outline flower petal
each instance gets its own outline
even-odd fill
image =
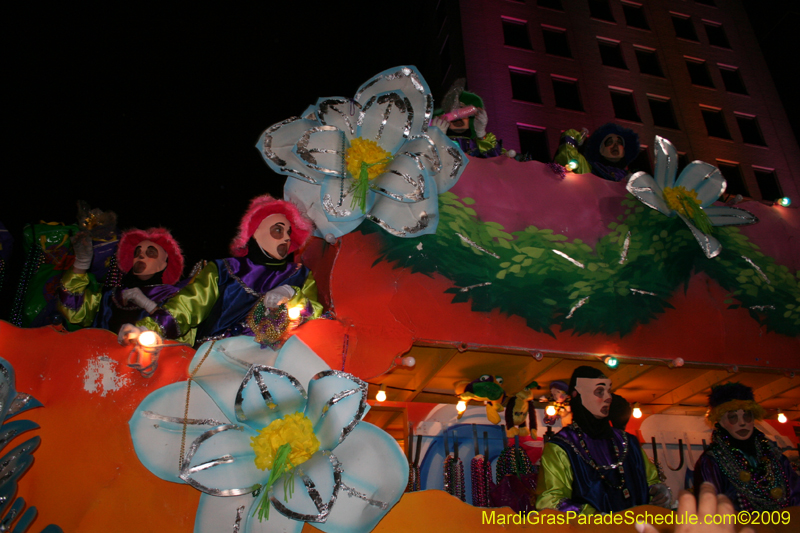
[[[663,191],[653,177],[644,172],[635,172],[629,179],[626,188],[630,193],[646,205],[668,216],[672,216],[673,212],[663,200]]]
[[[433,111],[433,98],[425,80],[414,67],[396,67],[380,73],[361,86],[357,92],[354,99],[361,104],[362,109],[359,115],[357,136],[373,140],[386,150],[395,153],[407,139],[425,132]]]
[[[758,218],[750,212],[739,208],[727,206],[711,206],[703,208],[709,218],[713,226],[740,225],[746,225],[758,223]]]
[[[321,358],[298,337],[290,337],[280,350],[274,365],[292,375],[301,383],[306,384],[310,383],[313,377],[319,373],[331,369]]]
[[[661,190],[674,186],[679,161],[677,151],[670,141],[656,135],[654,144],[655,166],[654,178],[656,182]]]
[[[330,177],[321,186],[321,206],[325,215],[328,220],[336,223],[354,221],[362,221],[364,218],[364,212],[369,213],[375,201],[375,193],[371,190],[367,191],[366,196],[365,211],[362,211],[358,205],[353,205],[354,192],[350,189],[356,180],[349,178],[343,180],[338,178]]]
[[[704,208],[716,201],[726,188],[726,182],[718,168],[708,163],[701,161],[694,161],[685,167],[675,184],[677,186],[682,186],[688,190],[695,190],[698,196],[698,200]]]
[[[282,371],[265,370],[278,358],[274,350],[262,347],[250,337],[243,336],[224,339],[201,346],[190,367],[191,372],[200,365],[193,378],[215,402],[230,422],[245,424],[257,429],[264,427],[273,420],[302,409],[305,402],[305,389],[302,384]],[[255,363],[257,370],[250,370]]]
[[[381,519],[397,502],[405,491],[408,479],[408,462],[397,442],[384,431],[366,422],[361,422],[344,442],[334,452],[341,464],[343,485],[326,523],[314,525],[326,533],[358,533],[371,531]]]
[[[381,195],[376,200],[375,204],[367,218],[395,236],[404,237],[415,237],[422,235],[435,233],[438,225],[438,194],[412,204],[398,202]]]
[[[312,174],[321,173],[329,177],[344,177],[344,163],[346,143],[343,133],[333,126],[320,125],[308,129],[300,136],[292,150],[297,159],[301,161]]]
[[[722,247],[717,239],[704,233],[695,227],[691,221],[686,217],[678,213],[678,215],[687,225],[705,254],[709,258],[714,258],[721,252]]]
[[[148,395],[136,409],[129,422],[134,448],[140,460],[148,470],[160,478],[171,482],[184,483],[179,477],[182,461],[181,452],[182,442],[185,448],[204,432],[212,428],[229,423],[229,420],[203,389],[193,384],[190,391],[188,412],[186,408],[188,382],[179,382],[165,386]],[[182,432],[186,421],[185,438]]]
[[[432,168],[433,177],[436,181],[439,194],[446,192],[457,182],[467,165],[469,161],[458,144],[449,139],[439,128],[433,127],[428,129],[428,135],[433,143],[442,169],[434,172]]]
[[[271,509],[269,520],[260,521],[252,515],[260,498],[254,498],[251,494],[229,497],[220,497],[202,494],[198,506],[194,529],[194,533],[212,533],[242,531],[248,533],[269,533],[273,532],[292,533],[300,533],[305,523],[292,520]]]
[[[321,183],[327,175],[308,166],[294,151],[295,145],[300,138],[308,131],[320,126],[319,122],[293,117],[270,126],[261,136],[256,145],[265,161],[271,169],[278,173],[293,177],[311,183]]]
[[[353,212],[350,208],[349,201],[339,203],[339,193],[333,196],[329,195],[322,197],[322,187],[297,180],[286,180],[284,187],[284,198],[296,204],[315,224],[315,235],[322,238],[329,234],[339,237],[352,231],[361,224],[365,217],[359,211],[353,216]],[[337,178],[333,178],[337,182],[342,181]]]
[[[426,185],[428,172],[423,162],[424,154],[417,152],[410,152],[404,149],[397,154],[392,162],[387,166],[386,171],[376,178],[373,183],[377,192],[396,201],[410,203],[420,201],[431,196],[437,196],[435,181],[429,180],[431,185]]]
[[[349,98],[337,97],[319,98],[314,111],[316,119],[322,124],[333,126],[340,130],[349,141],[356,136],[356,130],[357,122],[361,108],[361,104]]]
[[[330,451],[335,449],[347,436],[361,420],[369,409],[367,402],[367,384],[354,376],[340,371],[332,370],[326,370],[314,376],[309,383],[309,395],[305,413],[314,426],[314,432],[320,442],[320,449]]]
[[[338,459],[332,454],[318,452],[296,469],[294,479],[290,483],[293,487],[293,492],[289,497],[285,492],[285,475],[272,486],[270,497],[274,510],[292,519],[320,523],[324,522],[329,518],[330,510],[334,505],[341,488],[341,470]]]

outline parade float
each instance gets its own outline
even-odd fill
[[[351,97],[322,98],[298,116],[269,127],[256,145],[271,169],[288,176],[284,197],[300,206],[315,223],[317,235],[303,251],[302,262],[313,271],[326,316],[302,324],[282,346],[265,347],[245,336],[211,341],[194,348],[166,341],[157,370],[148,378],[126,365],[131,352],[109,331],[89,328],[70,333],[58,325],[27,329],[0,322],[3,434],[3,524],[21,531],[313,531],[504,530],[509,526],[581,530],[585,524],[556,511],[528,514],[543,439],[562,425],[546,411],[550,383],[567,380],[576,367],[587,364],[606,369],[616,391],[644,414],[628,424],[676,493],[712,431],[703,421],[709,387],[733,380],[749,385],[768,415],[759,428],[796,459],[800,340],[800,217],[797,210],[748,201],[732,208],[717,201],[725,186],[719,171],[699,161],[680,170],[670,141],[656,138],[654,176],[639,172],[620,184],[533,161],[467,158],[441,131],[427,126],[435,107],[424,79],[411,67],[397,67],[373,77]],[[517,396],[530,406],[527,436],[505,432],[518,422],[499,424],[508,399]],[[600,530],[632,530],[632,517],[621,523],[591,522]],[[786,532],[800,515],[795,507],[786,521],[766,528]],[[668,516],[672,511],[643,505],[634,514]],[[248,444],[262,437],[279,443],[270,451]]]

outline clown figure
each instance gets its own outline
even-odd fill
[[[628,175],[627,166],[637,157],[640,147],[638,135],[631,130],[612,123],[607,123],[593,132],[589,139],[585,142],[583,155],[591,167],[591,172],[604,179],[612,181],[621,181]]]
[[[176,293],[186,282],[178,283],[184,267],[184,259],[179,246],[168,230],[161,228],[153,228],[146,230],[131,229],[121,235],[116,255],[119,268],[123,274],[121,281],[116,287],[102,289],[92,275],[87,272],[93,257],[92,241],[87,231],[77,234],[74,244],[75,261],[71,269],[63,275],[59,289],[57,306],[62,315],[72,324],[108,329],[116,334],[125,323],[139,320],[155,312],[159,305]]]
[[[708,422],[713,425],[712,442],[698,460],[694,470],[694,486],[697,491],[703,482],[713,483],[719,493],[724,494],[732,501],[737,511],[772,511],[800,504],[800,478],[774,443],[755,427],[755,421],[763,419],[764,409],[756,402],[751,388],[739,383],[727,383],[712,388],[709,398]]]
[[[189,284],[149,316],[133,325],[127,325],[120,333],[120,344],[132,344],[142,331],[149,330],[169,339],[186,338],[197,344],[210,340],[239,335],[253,336],[260,344],[274,346],[281,343],[292,329],[304,321],[321,316],[322,306],[317,301],[317,291],[314,278],[308,267],[293,261],[293,253],[305,245],[313,231],[312,223],[302,215],[294,204],[265,195],[254,199],[240,224],[238,235],[231,244],[232,257],[208,262]]]
[[[487,133],[488,118],[482,98],[476,94],[464,90],[464,79],[456,81],[444,98],[442,108],[436,112],[430,125],[438,128],[459,145],[465,154],[475,157],[486,158],[503,155],[502,143],[491,133]],[[469,113],[463,116],[452,117],[453,112],[460,114],[465,112]],[[515,153],[509,152],[508,156],[513,157]],[[448,120],[449,115],[453,120]]]

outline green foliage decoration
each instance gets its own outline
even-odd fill
[[[497,309],[506,314],[524,317],[529,328],[555,336],[553,327],[579,334],[628,334],[639,324],[649,323],[671,306],[668,300],[675,291],[686,287],[693,273],[704,272],[730,293],[725,302],[729,309],[747,308],[751,316],[770,331],[790,336],[800,336],[800,288],[797,275],[764,254],[735,227],[717,227],[714,232],[724,249],[714,260],[706,257],[684,222],[677,217],[670,218],[644,206],[630,194],[620,200],[625,212],[608,225],[609,233],[601,238],[594,249],[579,239],[571,240],[550,230],[530,226],[521,231],[509,233],[498,222],[481,222],[471,207],[476,201],[447,192],[439,196],[439,225],[436,234],[410,239],[394,237],[370,224],[360,225],[362,233],[376,233],[381,243],[376,263],[389,260],[396,268],[405,268],[428,275],[441,274],[456,284],[445,292],[453,294],[452,304],[470,302],[472,311],[485,312]]]

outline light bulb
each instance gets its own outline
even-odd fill
[[[376,400],[379,402],[383,402],[386,400],[387,396],[385,391],[385,387],[383,384],[380,389],[376,395]]]
[[[640,408],[639,404],[638,402],[634,404],[634,407],[632,411],[632,416],[637,419],[642,417],[642,412]]]
[[[556,413],[556,409],[554,405],[553,404],[549,404],[546,408],[545,411],[548,416],[554,416]]]
[[[780,423],[786,423],[788,419],[787,418],[785,414],[781,411],[780,411],[777,418]]]
[[[567,163],[566,168],[568,170],[572,171],[578,167],[578,161],[574,159],[572,159]]]
[[[778,198],[777,202],[780,206],[785,207],[789,207],[792,203],[790,198],[788,197],[783,197],[779,199]]]
[[[157,342],[157,337],[155,333],[151,331],[144,331],[139,335],[138,340],[139,344],[145,347],[149,347],[154,346]]]
[[[466,410],[467,406],[465,401],[461,400],[457,403],[456,409],[458,413],[464,413]]]
[[[304,307],[302,305],[298,305],[288,309],[288,316],[291,320],[295,320],[299,318],[302,311]]]
[[[612,356],[608,355],[603,358],[603,362],[610,368],[615,368],[618,364],[618,359]]]

